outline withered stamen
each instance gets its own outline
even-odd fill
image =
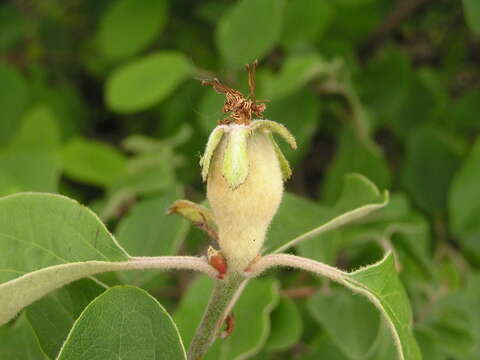
[[[262,113],[266,110],[266,105],[262,102],[255,99],[254,91],[256,86],[255,75],[257,65],[257,61],[255,61],[251,69],[249,63],[245,65],[248,75],[249,92],[250,94],[249,98],[245,97],[242,93],[223,84],[216,78],[212,80],[206,80],[202,81],[202,85],[207,86],[212,86],[217,93],[225,94],[226,97],[222,111],[229,114],[229,116],[219,121],[220,124],[229,124],[233,123],[240,124],[249,124],[252,119],[252,115],[258,118],[263,118]]]

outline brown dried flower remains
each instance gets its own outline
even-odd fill
[[[206,80],[202,81],[202,85],[207,86],[212,86],[217,93],[225,94],[226,98],[222,111],[229,115],[225,118],[219,121],[219,124],[233,124],[231,123],[248,125],[252,119],[252,117],[259,118],[263,117],[263,112],[267,109],[264,101],[256,100],[254,92],[256,85],[255,78],[255,74],[257,66],[257,61],[255,61],[252,69],[248,63],[245,66],[248,73],[249,94],[248,98],[242,93],[223,84],[216,78],[212,80]]]

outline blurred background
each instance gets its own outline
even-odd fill
[[[0,195],[24,191],[54,192],[69,196],[94,209],[132,255],[190,254],[205,250],[205,236],[177,219],[162,217],[166,207],[178,197],[203,202],[204,192],[198,162],[210,132],[221,118],[224,98],[199,80],[215,78],[247,94],[247,78],[244,64],[258,59],[256,98],[268,100],[265,117],[285,124],[298,140],[299,150],[283,149],[293,168],[293,176],[286,186],[289,192],[308,199],[311,206],[330,207],[339,199],[345,174],[360,172],[380,188],[392,191],[392,204],[381,221],[324,236],[326,246],[313,246],[295,251],[349,270],[379,259],[384,249],[393,249],[399,260],[398,267],[414,308],[415,330],[426,359],[479,359],[480,351],[480,136],[480,0],[203,0],[69,0],[12,0],[0,2]],[[381,350],[381,335],[359,345],[350,328],[377,326],[359,316],[361,310],[345,300],[352,317],[339,326],[336,319],[319,315],[333,299],[345,299],[351,295],[303,274],[281,273],[281,309],[275,308],[276,329],[284,314],[290,314],[298,325],[292,337],[275,338],[251,353],[259,359],[333,359],[395,359]],[[130,282],[148,288],[174,312],[192,277],[188,275],[158,276],[145,272],[118,278],[112,275],[103,279],[106,283]],[[302,216],[301,209],[292,209],[291,217]]]

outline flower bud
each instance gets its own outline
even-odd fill
[[[207,197],[214,213],[218,229],[218,239],[220,247],[227,260],[229,267],[240,271],[247,267],[250,262],[259,254],[263,245],[268,227],[280,204],[283,192],[283,180],[289,177],[291,173],[288,163],[279,149],[266,125],[273,123],[273,128],[281,128],[283,132],[289,133],[282,125],[264,120],[253,121],[250,125],[221,125],[213,131],[221,134],[221,138],[211,137],[204,156],[202,160],[203,172],[207,181]],[[289,134],[289,139],[295,147],[294,139]]]
[[[229,114],[212,132],[200,162],[203,180],[207,182],[207,198],[213,211],[218,230],[218,243],[227,263],[229,271],[241,272],[260,254],[269,225],[281,202],[283,191],[283,181],[289,178],[291,174],[290,166],[272,136],[272,132],[279,134],[294,148],[296,147],[295,139],[283,125],[269,120],[251,120],[251,115],[260,116],[265,109],[265,105],[256,101],[253,92],[255,84],[254,72],[247,66],[249,73],[250,97],[246,98],[243,94],[227,87],[216,80],[204,83],[214,86],[215,90],[226,95],[226,99],[223,111]]]

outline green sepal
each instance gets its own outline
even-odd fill
[[[274,121],[266,120],[253,120],[251,127],[252,131],[260,129],[265,129],[269,130],[278,134],[294,149],[298,148],[297,147],[296,141],[294,137],[285,126],[281,124]]]
[[[217,226],[212,211],[203,206],[187,200],[177,200],[167,209],[166,214],[168,215],[173,214],[177,214],[189,221],[195,226],[201,229],[207,233],[212,239],[217,239]]]
[[[205,151],[204,155],[200,158],[200,165],[202,168],[202,178],[204,182],[207,180],[210,163],[214,152],[221,140],[223,136],[224,132],[224,127],[217,126],[212,132],[209,137]]]
[[[225,150],[222,173],[230,186],[230,187],[234,189],[241,185],[246,179],[248,175],[248,170],[249,166],[247,150],[247,139],[250,133],[250,128],[242,126],[235,126],[230,128],[227,146]]]
[[[190,221],[194,223],[205,221],[211,225],[215,225],[214,217],[212,211],[203,206],[191,201],[187,200],[177,200],[168,208],[166,213],[167,215],[174,214],[178,214]]]
[[[271,140],[281,168],[283,181],[284,181],[288,180],[291,176],[292,175],[292,171],[288,161],[282,152],[280,148],[274,139],[271,133],[267,134]]]

